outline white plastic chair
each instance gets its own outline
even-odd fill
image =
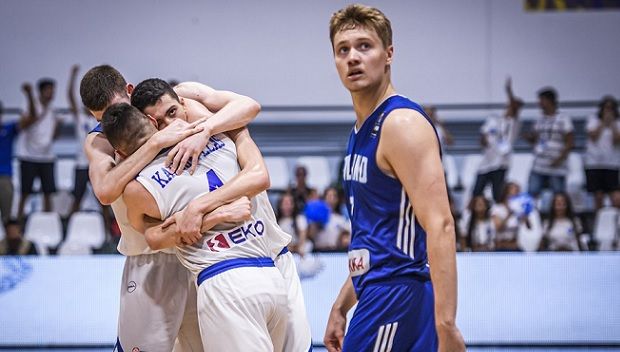
[[[507,173],[506,181],[510,182],[514,182],[520,185],[522,191],[527,191],[529,177],[533,163],[534,158],[533,154],[529,153],[514,153],[511,158],[510,166]]]
[[[569,192],[573,190],[582,190],[585,183],[585,175],[584,166],[583,162],[582,155],[578,153],[570,153],[568,157],[568,164],[569,172],[566,179],[567,189]]]
[[[270,190],[280,191],[284,191],[289,187],[290,183],[290,174],[286,159],[283,157],[265,157],[264,159],[269,173],[271,184]]]
[[[25,238],[44,247],[50,248],[58,246],[62,239],[62,228],[60,216],[54,212],[33,212],[28,218],[25,228],[24,234]]]
[[[89,255],[93,253],[91,247],[86,244],[66,241],[59,246],[57,253],[59,255]]]
[[[102,215],[98,213],[84,212],[76,212],[70,217],[68,225],[66,243],[79,244],[85,245],[92,248],[100,248],[103,244],[105,240],[105,228]]]
[[[55,167],[55,177],[56,185],[59,191],[72,191],[74,184],[74,178],[75,176],[74,171],[76,162],[75,159],[63,158],[65,159],[57,159]]]
[[[297,158],[296,164],[305,166],[307,173],[307,182],[308,186],[316,188],[318,193],[321,194],[331,183],[331,173],[328,160],[327,158],[320,156],[306,156]]]
[[[600,208],[596,215],[593,233],[594,240],[598,243],[598,249],[601,251],[613,250],[613,242],[617,234],[618,225],[618,221],[620,217],[620,212],[618,209],[611,207]]]

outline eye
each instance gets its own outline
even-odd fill
[[[368,43],[364,42],[360,44],[360,49],[363,50],[367,50],[371,48],[371,45]]]
[[[170,108],[168,115],[172,117],[176,114],[176,110],[177,110],[176,108],[172,108],[171,110]]]
[[[348,47],[343,46],[338,49],[338,54],[344,54],[348,53],[349,49]]]

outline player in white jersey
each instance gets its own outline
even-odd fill
[[[132,105],[137,107],[145,113],[159,121],[172,117],[183,119],[190,122],[210,114],[204,103],[205,94],[193,86],[183,83],[172,88],[165,81],[158,79],[148,79],[137,85],[132,95]],[[236,199],[243,195],[251,196],[265,190],[269,185],[260,185],[260,180],[263,176],[260,171],[260,167],[252,167],[248,166],[243,169],[255,169],[250,177],[246,177],[247,182],[241,182],[240,175],[227,182],[224,186],[192,201],[183,211],[175,213],[163,226],[174,222],[183,238],[202,238],[200,231],[204,215],[214,210],[217,206]],[[287,282],[290,315],[285,344],[285,351],[298,352],[305,352],[311,349],[311,334],[306,312],[301,284],[292,254],[285,248],[273,247],[274,254],[279,254],[275,259],[276,265]],[[240,138],[235,138],[240,165],[248,165],[250,160],[256,164],[264,165],[261,153],[248,135],[240,142]],[[262,202],[266,215],[276,224],[276,218],[272,208],[265,196]],[[178,145],[173,149],[179,149]],[[175,168],[174,162],[171,168]],[[167,166],[170,160],[166,161]]]
[[[208,232],[194,245],[177,245],[177,255],[182,262],[197,277],[198,291],[198,307],[204,350],[221,351],[246,351],[250,350],[271,351],[283,351],[288,315],[287,294],[283,277],[275,267],[272,248],[282,248],[290,242],[290,235],[284,233],[266,213],[265,207],[255,203],[268,201],[264,191],[254,198],[250,219],[231,227]],[[218,188],[239,173],[235,144],[227,136],[220,134],[212,137],[203,151],[194,162],[198,165],[193,176],[188,171],[178,175],[171,172],[165,163],[165,153],[157,158],[139,174],[136,180],[128,185],[123,196],[129,207],[128,215],[133,226],[144,233],[150,245],[155,248],[173,246],[177,244],[177,238],[172,234],[153,225],[152,219],[162,220],[181,210],[193,199]],[[102,120],[104,130],[109,140],[119,153],[129,155],[157,131],[154,122],[129,104],[116,104],[107,109]],[[243,338],[222,338],[234,332],[243,334]],[[235,220],[229,218],[217,220]]]
[[[126,217],[126,207],[119,197],[125,187],[157,154],[164,147],[176,144],[185,138],[200,131],[203,135],[241,127],[255,117],[260,108],[254,100],[228,92],[216,91],[207,87],[217,102],[209,106],[214,112],[236,103],[237,109],[229,109],[224,113],[203,123],[201,128],[189,127],[174,123],[158,133],[133,155],[117,165],[114,156],[114,150],[101,132],[96,130],[86,138],[85,150],[90,162],[89,175],[95,194],[103,204],[112,204],[122,235],[118,251],[127,256],[123,274],[119,315],[117,349],[132,351],[171,351],[178,336],[175,351],[202,351],[195,309],[195,287],[190,274],[178,261],[172,251],[154,251],[149,248],[143,235],[132,229]],[[82,80],[80,90],[83,103],[99,121],[104,110],[113,103],[123,101],[128,102],[133,86],[129,85],[118,71],[106,64],[89,70]],[[181,285],[170,285],[175,282]]]

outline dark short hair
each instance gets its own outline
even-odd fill
[[[146,135],[147,131],[144,127],[149,123],[142,112],[129,104],[125,103],[118,103],[112,105],[105,110],[102,117],[101,124],[103,132],[110,143],[115,149],[130,154],[140,147],[139,143],[143,141],[143,137]]]
[[[37,87],[39,91],[39,92],[48,87],[55,87],[55,80],[54,80],[50,78],[42,78],[37,81]]]
[[[556,90],[552,87],[544,87],[538,91],[538,97],[541,98],[545,98],[549,100],[554,104],[557,105],[558,95]]]
[[[131,96],[131,104],[141,111],[150,106],[154,106],[163,95],[167,94],[179,102],[178,96],[170,84],[163,80],[158,78],[150,78],[139,83],[134,89]]]
[[[126,90],[127,82],[118,70],[109,65],[101,65],[92,68],[85,74],[80,83],[80,95],[83,103],[89,110],[98,111],[105,109],[110,103],[115,96],[126,94]]]
[[[616,118],[620,117],[620,112],[618,106],[618,102],[614,97],[610,95],[605,95],[601,100],[598,105],[598,112],[597,114],[599,118],[602,118],[604,108],[607,103],[611,103],[612,107],[613,112],[614,110],[615,118]],[[1,112],[1,107],[0,109],[0,114]]]

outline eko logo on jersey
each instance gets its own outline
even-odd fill
[[[205,240],[203,247],[205,247],[214,252],[221,252],[236,246],[244,244],[247,241],[263,236],[265,227],[263,222],[260,220],[246,223],[226,233],[220,233]]]

